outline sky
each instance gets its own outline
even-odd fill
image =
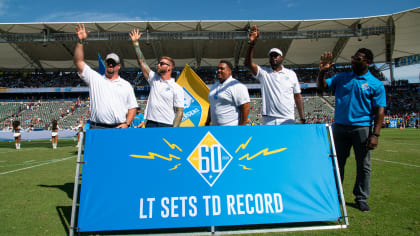
[[[211,20],[306,20],[363,17],[392,14],[420,7],[420,0],[352,0],[348,1],[336,0],[221,0],[143,0],[112,1],[106,0],[97,1],[81,0],[61,1],[57,0],[0,0],[0,23],[28,23],[51,22],[124,21],[152,21]],[[420,65],[403,67],[404,78],[415,78],[419,82]]]

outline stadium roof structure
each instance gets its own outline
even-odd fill
[[[248,34],[251,26],[256,24],[260,32],[260,38],[255,50],[254,62],[261,65],[268,64],[267,52],[273,47],[281,48],[285,56],[285,64],[289,66],[317,65],[321,54],[326,51],[334,52],[336,63],[350,63],[350,58],[358,48],[365,47],[374,51],[375,62],[393,63],[391,59],[420,53],[420,26],[420,7],[406,11],[388,15],[358,18],[315,20],[274,20],[206,21],[144,21],[122,22],[84,22],[87,30],[91,31],[85,50],[85,59],[92,67],[97,67],[98,52],[104,57],[109,51],[119,54],[124,68],[138,68],[135,54],[128,33],[132,28],[138,28],[144,33],[140,41],[140,46],[149,64],[153,67],[161,55],[173,56],[178,67],[188,64],[193,67],[216,66],[221,59],[231,60],[236,66],[242,66],[247,48]],[[0,70],[75,70],[72,59],[74,47],[77,40],[75,32],[76,22],[61,23],[0,23]]]

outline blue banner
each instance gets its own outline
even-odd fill
[[[94,231],[196,227],[318,221],[337,221],[341,215],[330,149],[327,129],[325,125],[307,125],[213,127],[196,127],[87,130],[81,190],[78,223],[81,232]]]

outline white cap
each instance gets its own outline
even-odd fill
[[[280,55],[281,56],[283,56],[283,54],[281,50],[277,48],[274,48],[270,49],[267,55],[270,56],[271,53],[274,52]]]
[[[110,59],[114,60],[117,64],[120,64],[120,60],[118,55],[114,53],[111,53],[107,55],[105,59],[106,60]]]

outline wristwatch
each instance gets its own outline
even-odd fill
[[[129,127],[132,126],[126,122],[122,123],[125,124]]]
[[[373,133],[372,135],[378,137],[381,135]]]

